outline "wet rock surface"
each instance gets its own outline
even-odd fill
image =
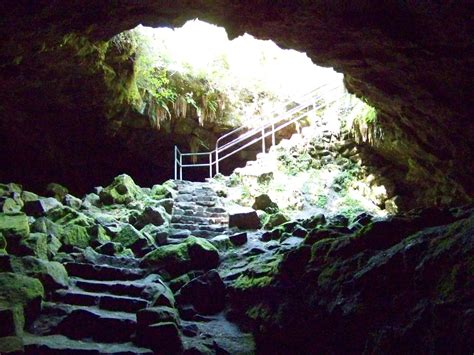
[[[325,217],[321,214],[282,223],[268,230],[242,230],[227,225],[227,207],[207,183],[167,182],[171,196],[160,198],[173,200],[171,214],[162,220],[147,219],[150,223],[140,229],[133,227],[134,234],[122,233],[124,227],[129,232],[131,219],[161,205],[157,195],[136,185],[137,196],[127,203],[83,205],[77,210],[62,206],[32,216],[20,211],[1,215],[0,231],[4,237],[4,251],[0,258],[0,351],[18,351],[30,354],[105,353],[230,354],[355,353],[419,352],[424,353],[470,353],[474,347],[471,336],[474,329],[473,239],[474,208],[470,206],[448,209],[421,209],[383,219],[360,213],[353,221],[341,215]],[[41,232],[47,237],[24,255],[13,244]],[[196,217],[190,235],[178,238],[176,230],[185,217]],[[81,227],[85,231],[87,246],[68,244],[75,232],[70,226]],[[218,219],[221,230],[200,238],[193,235],[196,231],[207,231]],[[139,249],[133,248],[137,233],[151,243]],[[150,225],[160,229],[160,233],[152,233]],[[112,242],[121,247],[107,248]]]

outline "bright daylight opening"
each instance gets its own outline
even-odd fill
[[[347,218],[352,224],[365,212],[381,216],[396,212],[397,207],[389,197],[389,187],[370,167],[366,166],[355,142],[371,142],[375,138],[377,117],[375,110],[360,100],[347,93],[343,84],[343,75],[331,69],[315,66],[306,54],[291,50],[283,50],[271,41],[261,41],[247,34],[230,41],[225,30],[195,19],[176,29],[139,27],[115,37],[118,43],[131,44],[136,47],[135,95],[133,101],[136,110],[149,118],[152,127],[158,130],[168,130],[176,136],[180,152],[213,153],[191,156],[188,166],[177,158],[176,174],[179,179],[193,169],[189,165],[209,162],[211,180],[231,204],[251,206],[260,211],[262,223],[269,228],[291,218],[309,216],[319,212],[331,217]],[[218,168],[237,160],[246,161],[246,165],[224,176]],[[232,130],[242,126],[247,127],[229,140],[219,143],[218,138]],[[252,129],[258,131],[255,141],[238,140],[248,134]],[[214,153],[219,144],[228,150]],[[185,137],[179,144],[179,134]],[[264,140],[259,135],[261,130],[265,136]],[[258,128],[267,123],[266,129]]]

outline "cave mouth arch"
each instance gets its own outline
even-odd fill
[[[156,2],[112,4],[102,3],[85,5],[78,0],[64,4],[38,4],[29,8],[22,3],[2,5],[7,11],[0,29],[7,65],[2,67],[1,77],[7,83],[2,90],[2,97],[8,98],[3,105],[2,122],[11,122],[11,117],[19,117],[30,122],[32,118],[46,115],[45,110],[60,112],[64,116],[75,116],[64,103],[53,104],[55,96],[45,93],[52,85],[37,84],[39,80],[47,81],[64,73],[49,69],[47,61],[62,61],[59,57],[48,56],[67,34],[76,33],[85,35],[92,40],[105,40],[140,23],[154,27],[167,26],[178,27],[190,19],[197,18],[225,27],[231,38],[247,32],[261,39],[272,39],[280,46],[306,52],[318,65],[331,66],[345,74],[345,82],[350,91],[367,98],[381,113],[385,140],[383,145],[375,147],[380,156],[400,166],[400,179],[409,183],[406,189],[414,192],[417,205],[447,204],[463,203],[472,200],[474,182],[471,172],[473,165],[472,107],[469,103],[472,69],[466,51],[472,40],[469,32],[470,14],[465,2],[432,5],[413,2],[380,3],[375,6],[359,2],[335,1],[318,1],[311,4],[270,4],[224,1],[212,3]],[[26,159],[8,158],[26,149],[18,140],[6,137],[2,142],[4,166],[3,177],[26,176],[30,171],[26,166],[31,163],[31,153],[25,153]],[[7,123],[4,135],[18,135],[22,127],[11,128]],[[24,89],[26,79],[36,84]],[[42,102],[33,96],[46,96]],[[41,145],[31,143],[37,151]],[[50,164],[45,157],[41,165]],[[84,117],[89,113],[80,107]],[[37,175],[43,174],[38,166]],[[72,180],[82,180],[79,175]],[[30,109],[33,102],[37,107]]]

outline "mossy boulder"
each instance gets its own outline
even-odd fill
[[[76,210],[70,207],[66,206],[61,206],[48,211],[47,213],[47,217],[56,224],[63,225],[73,224],[85,227],[90,227],[95,224],[94,220],[83,213]]]
[[[260,210],[264,211],[268,213],[274,213],[278,211],[279,209],[277,204],[271,200],[271,198],[266,194],[260,194],[262,195],[255,197],[254,205],[253,203],[252,208],[256,210]]]
[[[27,324],[37,317],[41,309],[41,303],[44,296],[44,288],[40,281],[34,278],[16,273],[6,272],[0,272],[0,307],[4,309],[12,307],[22,307],[23,319]],[[22,318],[21,315],[16,317]],[[19,319],[20,323],[23,320]]]
[[[152,187],[151,194],[153,198],[157,199],[161,199],[170,198],[172,195],[172,189],[167,185],[166,184],[160,185],[157,184]]]
[[[12,271],[39,279],[47,290],[53,290],[67,287],[69,281],[67,272],[63,265],[58,262],[44,260],[31,256],[24,257],[10,257],[10,260]]]
[[[30,255],[39,257],[39,258],[47,260],[48,258],[48,235],[41,233],[32,233],[26,238],[24,238],[20,241],[18,253],[20,255]]]
[[[68,193],[68,189],[60,184],[56,183],[49,183],[46,189],[46,193],[48,197],[52,197],[56,199],[61,202],[63,201],[65,197]]]
[[[5,236],[4,238],[3,233],[0,232],[0,254],[6,253],[7,242]]]
[[[3,199],[4,198],[0,199],[0,211],[6,213],[13,213],[18,212],[22,209],[22,205],[21,201],[16,200],[12,198],[7,198]]]
[[[156,269],[162,269],[174,276],[180,275],[192,270],[208,270],[216,267],[219,263],[219,256],[217,248],[205,239],[191,236],[182,241],[182,243],[162,246],[144,256],[142,260],[142,265],[148,267]]]
[[[25,202],[23,210],[27,215],[38,217],[43,215],[52,209],[62,206],[60,202],[54,198],[50,197],[51,198],[41,198],[34,200]]]
[[[148,206],[143,210],[143,212],[136,217],[136,222],[133,224],[138,228],[142,228],[147,225],[150,224],[157,226],[160,226],[166,223],[170,218],[166,211],[163,207],[159,206],[154,207]]]
[[[3,354],[20,354],[24,353],[24,347],[23,340],[21,337],[17,336],[6,336],[0,338],[0,353]]]
[[[11,213],[7,214],[3,213],[0,213],[0,231],[7,239],[10,237],[19,238],[23,238],[28,236],[30,232],[27,216],[23,213]]]
[[[125,174],[123,174],[116,177],[112,183],[112,184],[104,188],[99,194],[100,199],[102,203],[106,205],[117,204],[127,204],[140,197],[142,194],[141,188],[137,186],[131,177]]]
[[[130,224],[126,224],[120,231],[114,239],[113,241],[120,244],[126,248],[130,248],[133,252],[139,254],[148,247],[154,246],[154,241],[149,235],[142,233]]]
[[[263,228],[269,230],[281,225],[289,221],[288,217],[284,214],[281,212],[277,212],[277,213],[269,215],[266,220],[263,226]]]
[[[69,250],[73,247],[86,248],[90,243],[91,238],[86,228],[79,225],[71,224],[64,227],[61,234],[60,238],[59,238],[64,247]]]
[[[30,234],[30,230],[27,216],[23,213],[16,213],[8,214],[0,213],[0,234],[5,241],[5,243],[6,251],[9,252],[15,253],[19,252],[20,245],[23,239],[27,238]]]

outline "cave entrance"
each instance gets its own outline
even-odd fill
[[[346,92],[343,82],[343,76],[330,68],[315,66],[305,53],[279,48],[274,42],[258,40],[247,34],[230,41],[224,29],[198,20],[192,20],[180,28],[153,28],[140,26],[116,36],[111,40],[118,46],[129,46],[134,58],[134,75],[131,87],[135,97],[131,101],[134,111],[148,122],[149,128],[172,144],[158,147],[168,153],[155,155],[158,160],[167,159],[172,162],[172,149],[175,144],[178,152],[198,154],[176,158],[175,175],[187,180],[201,181],[219,171],[213,182],[231,185],[230,198],[242,205],[250,205],[257,195],[267,194],[282,208],[301,217],[319,212],[353,219],[362,212],[384,215],[394,211],[393,203],[389,212],[384,203],[389,197],[385,186],[378,183],[375,174],[364,165],[351,134],[353,126],[366,126],[376,120],[376,110]],[[219,170],[214,159],[215,148],[219,138],[237,128],[246,128],[238,133],[237,139],[273,120],[280,114],[291,123],[278,130],[246,144],[247,149],[236,152],[230,159],[219,161]],[[295,107],[300,107],[309,96],[310,101],[302,110],[292,111]],[[229,157],[229,151],[222,154]]]

